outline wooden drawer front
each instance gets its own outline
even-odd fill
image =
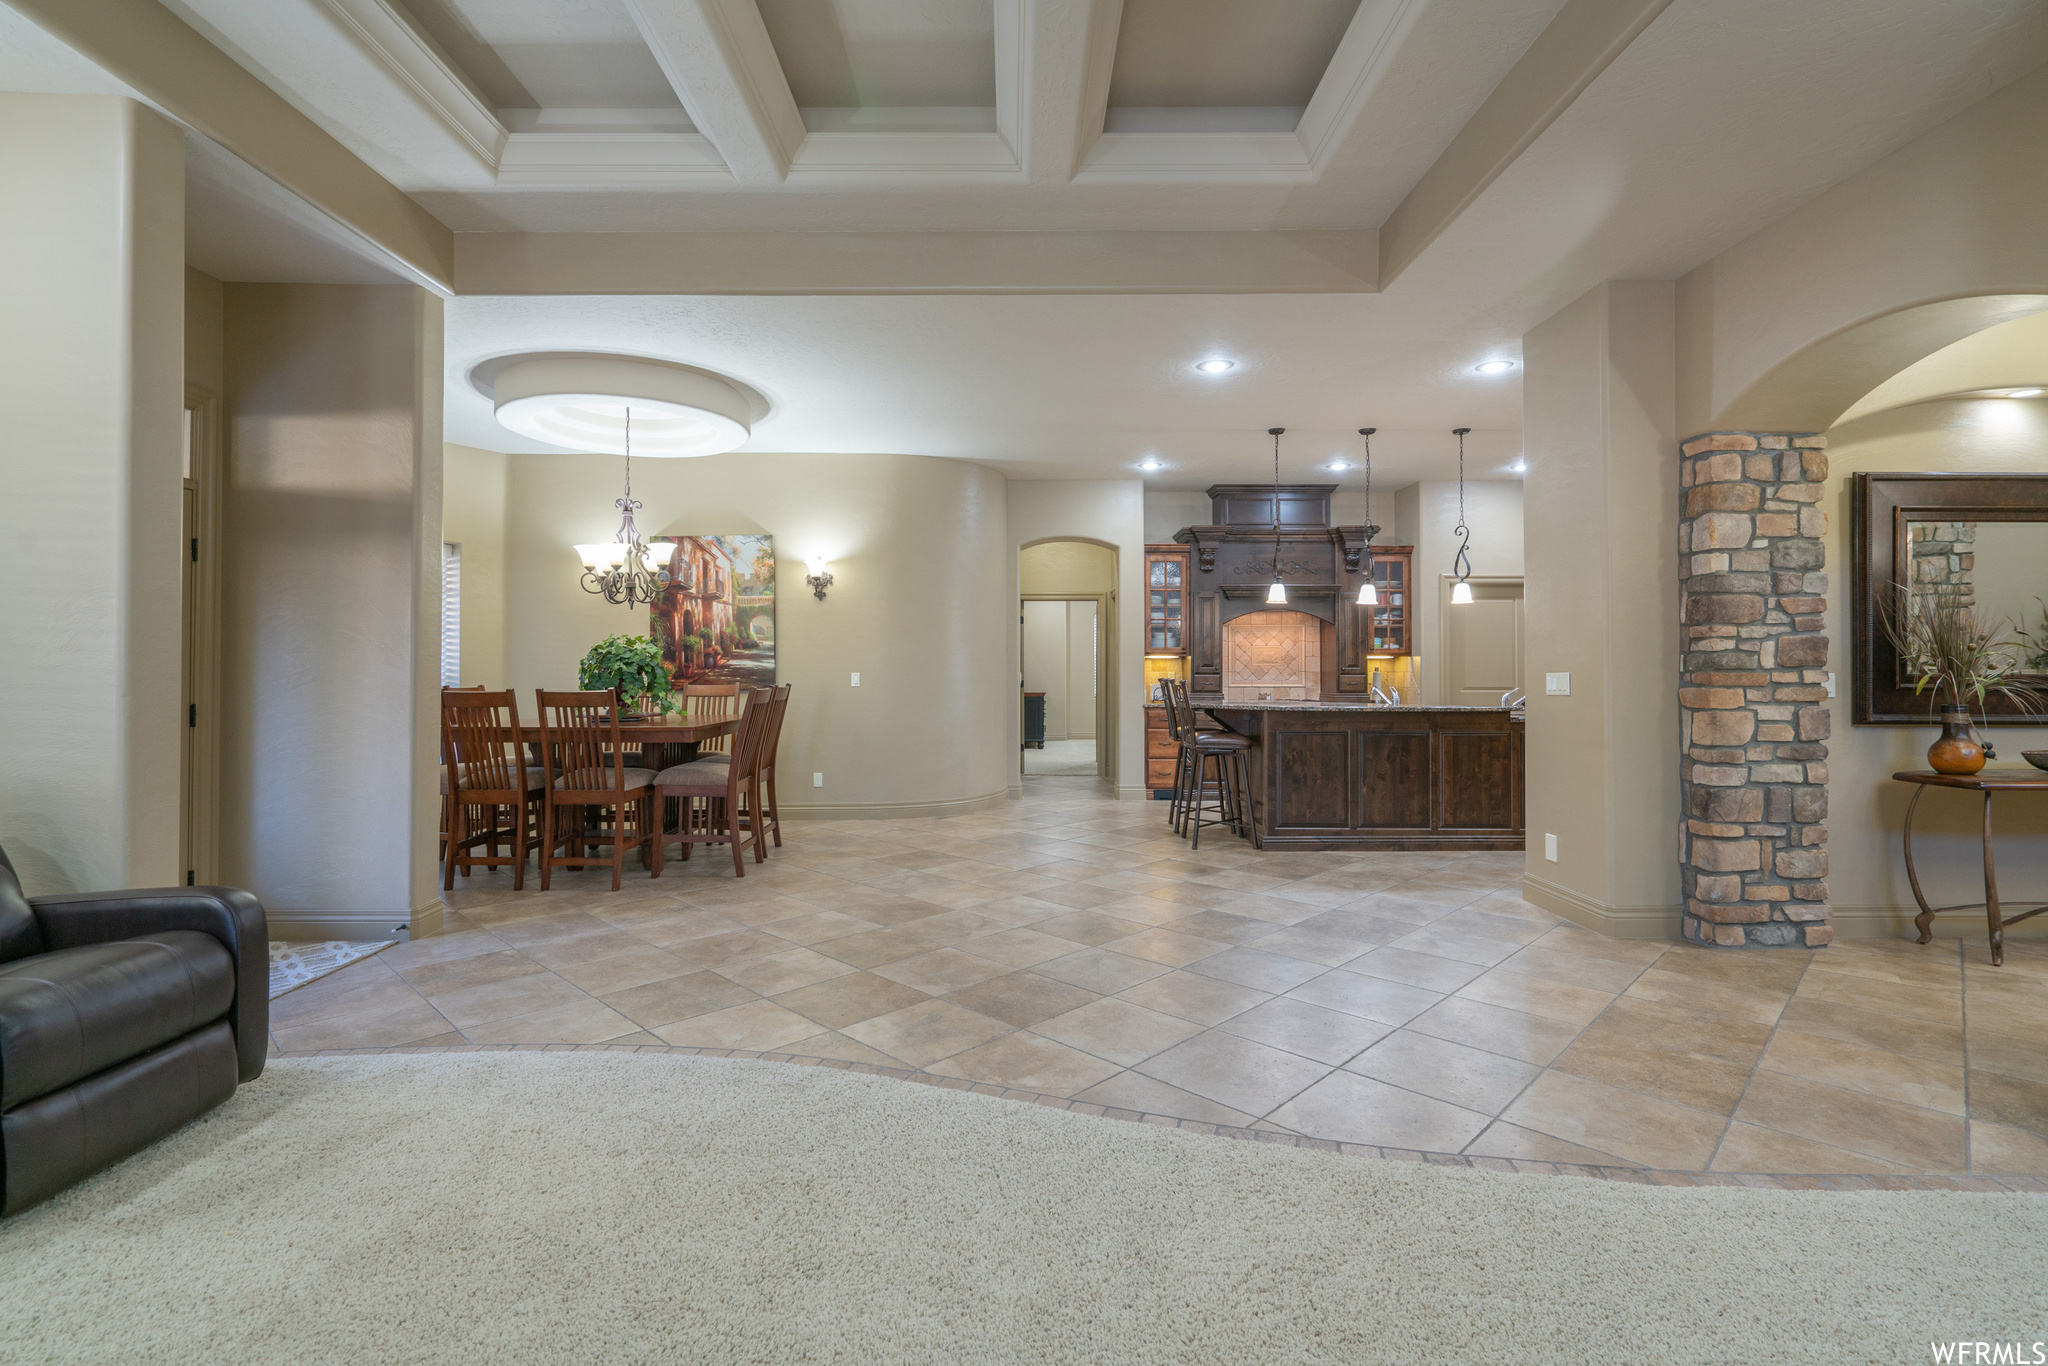
[[[1146,706],[1145,711],[1145,724],[1148,731],[1165,732],[1169,730],[1165,708],[1158,706]]]
[[[1146,785],[1149,790],[1169,789],[1173,786],[1176,763],[1174,759],[1149,758],[1146,762]]]
[[[1167,732],[1163,731],[1148,731],[1146,735],[1146,758],[1151,759],[1173,759],[1177,757],[1178,747]]]

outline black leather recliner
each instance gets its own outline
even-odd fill
[[[268,1033],[268,954],[266,913],[253,895],[231,888],[164,888],[26,898],[5,852],[0,850],[0,1170],[5,1170],[0,1214],[14,1214],[143,1148],[219,1103],[263,1071]]]

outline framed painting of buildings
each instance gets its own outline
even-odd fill
[[[657,553],[668,550],[662,569],[662,589],[651,610],[650,634],[659,642],[674,685],[736,683],[750,687],[769,687],[776,683],[775,634],[775,559],[771,535],[657,536],[650,544]]]

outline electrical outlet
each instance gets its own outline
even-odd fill
[[[857,688],[861,686],[861,674],[857,671],[851,672],[851,686]]]
[[[1570,696],[1570,672],[1547,672],[1545,676],[1545,690],[1547,695]]]
[[[1546,860],[1554,863],[1558,861],[1558,840],[1556,834],[1544,834],[1544,851]]]
[[[820,772],[814,772],[813,777],[813,788],[822,788],[824,784],[823,774]]]
[[[1828,672],[1825,678],[1826,697],[1833,698],[1837,697],[1836,684],[1836,673]]]

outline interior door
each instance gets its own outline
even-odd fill
[[[1456,706],[1498,706],[1504,693],[1523,686],[1524,638],[1523,583],[1519,578],[1472,582],[1474,600],[1470,604],[1443,604],[1440,609],[1445,645],[1444,704]]]

